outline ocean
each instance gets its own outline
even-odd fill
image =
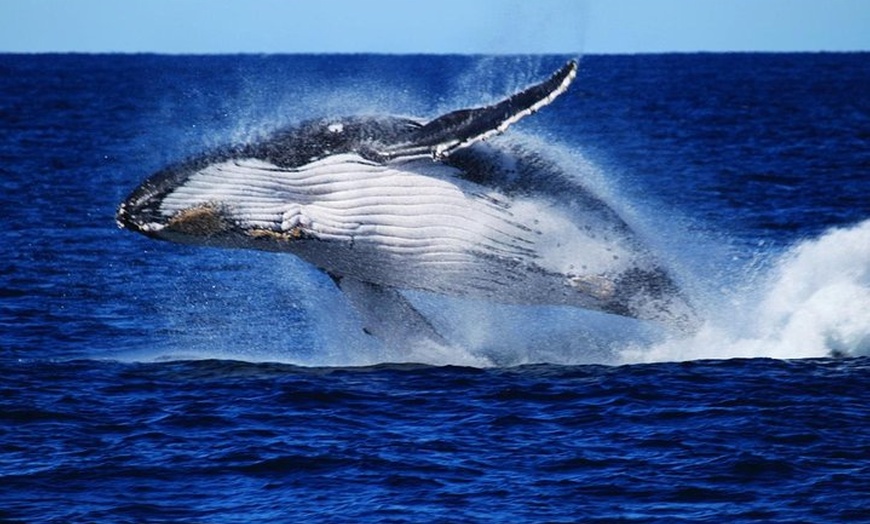
[[[116,207],[142,180],[165,165],[229,142],[250,141],[309,118],[393,114],[429,119],[453,110],[490,103],[544,78],[572,56],[261,55],[207,56],[119,55],[0,55],[0,436],[0,522],[235,522],[870,522],[870,89],[870,53],[583,55],[576,82],[560,99],[508,129],[572,169],[579,181],[611,205],[672,269],[704,321],[691,335],[644,322],[565,307],[517,306],[411,292],[406,296],[453,342],[449,348],[386,348],[361,330],[360,321],[329,278],[291,255],[194,247],[154,241],[116,228]]]

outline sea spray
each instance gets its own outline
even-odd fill
[[[851,228],[833,229],[818,239],[801,243],[787,253],[775,271],[769,292],[761,306],[760,317],[770,336],[779,336],[780,344],[776,356],[789,357],[816,356],[827,353],[847,355],[865,355],[870,353],[870,219]]]
[[[687,337],[671,337],[664,342],[647,346],[630,345],[621,352],[622,362],[639,362],[734,358],[806,358],[832,356],[860,356],[870,354],[870,219],[852,227],[832,229],[818,238],[800,242],[782,254],[766,272],[748,272],[741,287],[746,296],[738,298],[737,303],[746,309],[728,311],[727,307],[710,319],[695,335]]]
[[[314,271],[292,257],[262,256],[280,262],[272,267],[276,293],[291,298],[298,314],[304,311],[304,326],[278,325],[269,337],[253,338],[250,327],[257,319],[241,324],[243,310],[218,331],[220,338],[204,337],[196,345],[197,337],[175,332],[181,338],[157,353],[135,355],[134,360],[163,360],[211,358],[241,358],[248,361],[274,361],[306,366],[362,366],[388,362],[414,362],[426,364],[482,367],[545,363],[569,365],[599,363],[608,364],[738,358],[806,358],[830,356],[858,356],[870,354],[870,219],[850,228],[834,229],[817,238],[800,242],[765,266],[748,266],[732,291],[701,305],[708,316],[703,326],[693,335],[683,335],[649,323],[566,307],[511,306],[437,296],[420,292],[407,295],[449,339],[452,346],[420,345],[387,349],[363,332],[360,321],[341,295]]]

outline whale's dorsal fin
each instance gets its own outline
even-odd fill
[[[437,160],[444,159],[457,149],[465,147],[503,132],[511,125],[524,117],[533,113],[551,102],[558,96],[567,90],[577,73],[577,62],[571,60],[546,80],[511,96],[495,104],[483,107],[458,110],[438,117],[414,131],[409,141],[379,152],[387,159],[412,156],[430,155]]]

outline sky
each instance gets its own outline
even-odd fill
[[[304,53],[347,53],[578,54],[723,51],[870,51],[870,0],[350,0],[0,0],[0,52]]]

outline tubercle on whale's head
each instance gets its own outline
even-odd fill
[[[116,212],[115,220],[118,227],[149,236],[156,237],[166,226],[165,221],[158,212],[159,200],[147,181],[130,194],[119,206]]]
[[[115,217],[117,224],[120,228],[139,233],[152,238],[192,244],[205,244],[204,239],[212,239],[231,232],[235,227],[226,215],[225,210],[220,203],[204,199],[193,200],[168,212],[164,207],[165,200],[190,182],[193,175],[218,159],[226,158],[233,149],[222,148],[211,153],[199,155],[165,167],[150,176],[131,192],[118,207]]]
[[[159,212],[161,198],[157,194],[147,198],[138,198],[136,192],[120,205],[116,214],[116,223],[120,228],[139,233],[152,238],[188,244],[208,244],[238,232],[238,227],[224,212],[218,203],[206,202],[183,209],[167,216]]]
[[[175,234],[187,235],[194,237],[213,237],[232,230],[232,224],[226,219],[219,205],[211,203],[205,203],[200,205],[181,210],[173,215],[166,221],[165,230],[170,231]]]
[[[222,158],[229,152],[221,150],[209,155],[202,155],[166,167],[153,174],[132,191],[129,195],[119,206],[115,215],[116,223],[120,228],[139,233],[152,238],[196,245],[207,245],[233,233],[238,228],[229,217],[221,203],[208,200],[191,200],[187,205],[168,211],[164,209],[164,203],[168,197],[187,184],[195,173],[207,166],[216,158]]]

